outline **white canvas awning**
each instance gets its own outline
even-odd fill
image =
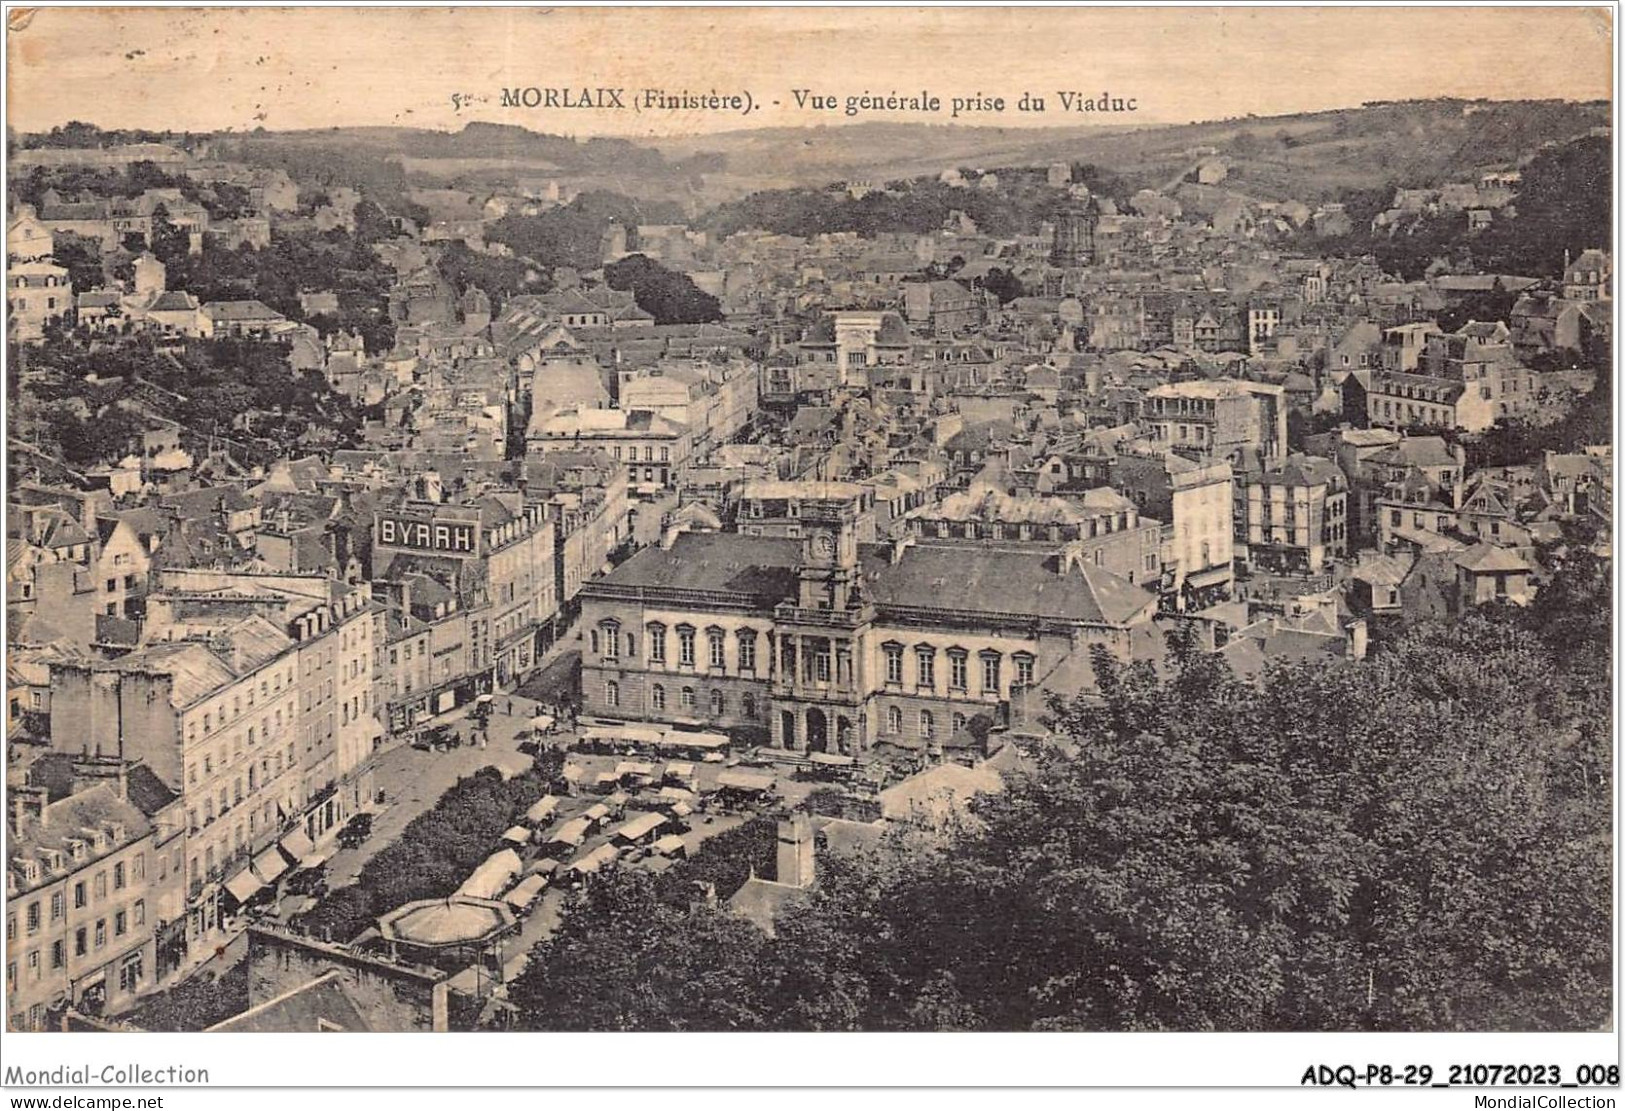
[[[276,847],[272,846],[264,850],[252,860],[251,867],[265,883],[272,883],[288,869],[288,862]]]
[[[225,883],[225,888],[239,904],[247,902],[254,894],[264,887],[263,882],[249,869],[245,868],[230,878]]]

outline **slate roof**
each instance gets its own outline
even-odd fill
[[[790,600],[797,592],[795,568],[802,547],[797,540],[716,533],[685,533],[677,537],[670,548],[652,547],[642,550],[599,581],[612,586],[628,586],[659,590],[663,588],[748,594],[775,601]],[[591,594],[596,584],[589,582],[582,587],[583,594]]]
[[[209,1028],[209,1032],[311,1033],[336,1029],[347,1032],[374,1032],[376,1028],[365,1012],[350,995],[345,984],[345,975],[340,969],[331,969],[312,980]]]
[[[1534,569],[1528,562],[1511,550],[1486,543],[1481,543],[1456,557],[1457,566],[1476,572],[1529,572]]]
[[[919,546],[908,549],[898,563],[892,565],[888,545],[865,545],[861,550],[867,597],[880,608],[941,608],[949,604],[943,592],[951,590],[968,612],[993,612],[1092,624],[1127,625],[1149,615],[1156,597],[1123,578],[1091,565],[1072,561],[1063,575],[1059,556],[1047,553],[940,546]]]

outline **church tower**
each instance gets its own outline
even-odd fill
[[[1052,265],[1065,268],[1075,268],[1093,265],[1095,261],[1095,236],[1100,211],[1092,196],[1082,202],[1072,204],[1057,218],[1054,229],[1051,257]]]

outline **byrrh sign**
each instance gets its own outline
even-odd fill
[[[474,555],[478,549],[478,523],[473,521],[426,520],[390,515],[379,514],[376,519],[376,536],[378,545],[429,551]]]

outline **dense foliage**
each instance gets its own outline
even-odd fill
[[[855,232],[867,238],[890,233],[926,234],[946,226],[955,211],[967,215],[983,233],[1002,236],[1036,233],[1042,224],[1053,221],[1073,202],[1065,191],[1047,186],[1043,170],[998,170],[996,188],[948,184],[932,178],[893,183],[889,189],[855,196],[845,190],[802,188],[759,192],[715,208],[702,219],[701,225],[722,235],[753,228],[779,234],[810,237],[833,232]],[[1129,184],[1097,166],[1078,166],[1073,169],[1074,179],[1088,183],[1094,192],[1108,196],[1129,195]]]
[[[1370,228],[1370,218],[1390,204],[1396,185],[1353,192],[1343,197],[1355,229],[1348,237],[1319,241],[1314,250],[1347,256],[1372,255],[1383,270],[1413,281],[1422,277],[1436,260],[1445,259],[1457,272],[1513,274],[1552,278],[1560,272],[1565,249],[1575,256],[1587,248],[1605,246],[1611,240],[1613,187],[1611,145],[1606,137],[1587,137],[1539,151],[1522,169],[1522,180],[1516,191],[1516,217],[1500,211],[1489,228],[1469,233],[1464,214],[1456,210],[1422,215],[1393,231]]]
[[[685,912],[638,875],[602,884],[543,947],[511,993],[525,1025],[538,1029],[1446,1030],[1595,1028],[1608,1020],[1611,988],[1609,598],[1608,576],[1580,552],[1540,603],[1416,627],[1362,663],[1275,665],[1260,686],[1237,681],[1220,659],[1175,639],[1165,674],[1098,658],[1101,699],[1054,706],[1058,742],[1037,748],[1034,769],[975,807],[983,827],[948,840],[898,836],[875,853],[844,858],[821,853],[819,886],[780,917],[774,939],[703,903]]]
[[[637,201],[611,192],[585,191],[565,205],[545,211],[535,216],[508,215],[494,222],[486,231],[488,241],[507,244],[515,254],[545,268],[569,267],[579,270],[594,270],[602,263],[604,237],[615,224],[629,231],[641,223],[676,223],[682,215],[672,204]]]
[[[284,345],[244,339],[192,339],[158,348],[150,337],[137,337],[119,346],[93,346],[75,336],[52,333],[43,344],[12,350],[8,424],[10,433],[79,467],[114,462],[132,449],[149,416],[180,424],[185,446],[197,452],[211,437],[220,437],[243,463],[267,463],[296,449],[299,438],[312,429],[328,430],[343,444],[359,432],[359,414],[347,398],[333,391],[322,374],[291,369]],[[35,376],[23,393],[15,375],[21,363]]]
[[[295,925],[312,936],[346,942],[373,925],[379,916],[409,901],[450,896],[475,868],[501,845],[500,837],[552,784],[556,767],[533,769],[505,781],[494,766],[459,780],[441,796],[432,809],[414,818],[395,841],[384,847],[364,865],[355,884],[329,892],[317,905],[296,920]]]
[[[637,305],[653,315],[657,324],[700,323],[716,321],[722,318],[721,305],[715,297],[699,289],[690,277],[667,268],[641,254],[632,254],[604,267],[605,281],[611,289],[633,292]]]

